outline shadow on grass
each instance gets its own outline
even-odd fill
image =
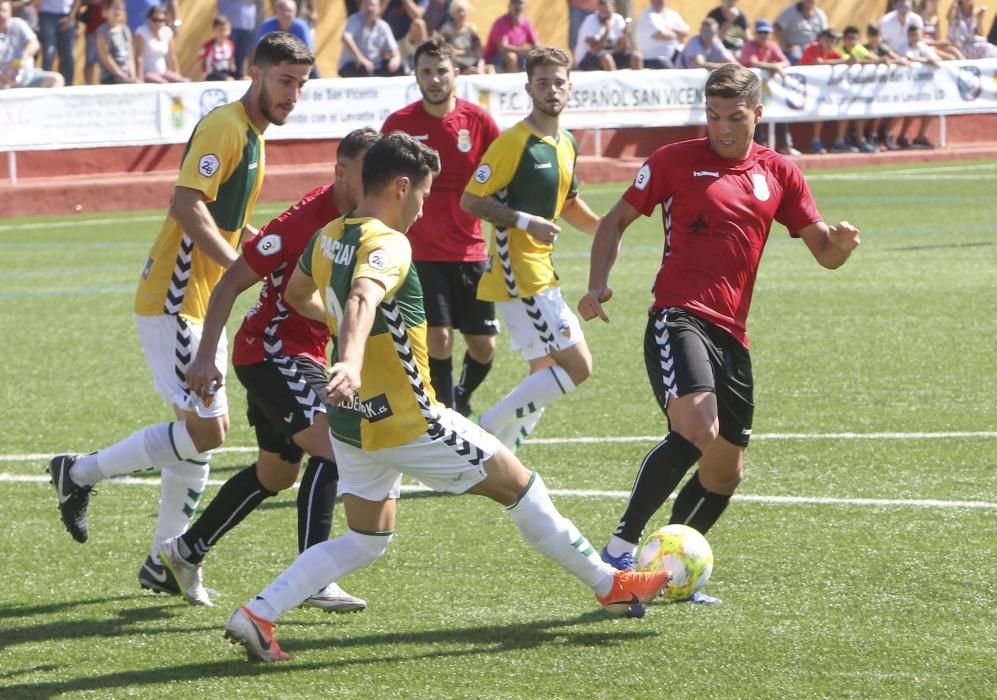
[[[262,673],[293,673],[331,668],[347,671],[351,668],[379,664],[480,656],[486,663],[489,656],[547,645],[589,647],[596,646],[605,647],[652,637],[658,634],[651,630],[605,630],[573,632],[570,627],[614,619],[602,610],[593,610],[572,618],[539,620],[526,623],[377,634],[340,639],[333,636],[322,640],[298,641],[285,639],[282,646],[293,658],[290,662],[273,665],[265,665],[232,660],[133,670],[61,680],[56,680],[7,686],[2,691],[10,697],[38,698],[77,692],[96,692],[210,678],[233,678],[254,677]],[[300,663],[294,658],[296,654],[316,649],[355,653],[360,657],[318,662]],[[405,647],[429,647],[433,650],[405,653],[403,649],[389,655],[378,647]],[[113,621],[109,633],[124,633]],[[289,622],[283,629],[312,625]],[[28,672],[57,670],[47,666],[33,669]],[[156,630],[142,630],[147,634]]]

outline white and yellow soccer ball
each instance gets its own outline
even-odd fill
[[[660,595],[671,600],[681,600],[691,596],[702,588],[709,580],[712,573],[714,560],[711,547],[703,535],[693,528],[679,524],[672,524],[661,528],[648,535],[639,548],[636,559],[637,569],[641,571],[657,571],[665,569],[671,572],[672,578]]]

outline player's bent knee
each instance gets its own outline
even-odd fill
[[[296,464],[279,460],[275,462],[267,462],[263,460],[258,460],[256,470],[257,478],[263,487],[272,492],[284,491],[294,485],[298,476],[300,464]]]
[[[368,566],[384,555],[393,537],[393,533],[373,534],[365,534],[349,529],[343,534],[353,546],[359,559],[363,562],[361,566]]]
[[[192,441],[199,452],[207,452],[221,446],[224,442],[229,426],[228,415],[213,419],[187,420],[186,427]]]

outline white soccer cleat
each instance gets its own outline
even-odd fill
[[[328,586],[303,601],[302,606],[314,607],[329,612],[351,612],[364,610],[367,606],[364,600],[346,593],[340,586],[331,582]]]
[[[274,662],[288,660],[288,655],[282,651],[273,635],[274,623],[254,615],[247,607],[243,606],[234,612],[230,617],[225,626],[225,638],[230,640],[234,644],[240,644],[245,647],[249,660],[257,660],[265,662]]]
[[[203,573],[201,564],[193,564],[185,560],[180,554],[178,546],[179,538],[175,537],[166,540],[160,545],[158,556],[161,562],[174,576],[184,598],[193,605],[209,607],[213,606],[208,592],[203,583]]]

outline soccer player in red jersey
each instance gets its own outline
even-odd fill
[[[434,181],[431,196],[426,200],[424,214],[408,231],[415,264],[423,287],[428,326],[428,345],[431,379],[438,400],[466,416],[470,413],[470,396],[490,371],[495,349],[495,336],[498,331],[494,303],[477,300],[476,289],[488,257],[480,220],[461,209],[460,199],[482,156],[500,132],[492,117],[480,106],[457,97],[454,91],[457,72],[453,48],[441,38],[436,37],[421,44],[415,51],[415,76],[423,98],[390,115],[382,127],[382,132],[403,131],[440,153],[442,172]],[[452,353],[454,328],[462,333],[467,346],[459,382],[453,387],[452,372]]]
[[[300,315],[283,300],[289,277],[313,233],[354,208],[362,195],[362,163],[365,152],[380,136],[373,128],[363,128],[350,133],[338,144],[335,184],[318,187],[242,244],[242,255],[228,268],[210,297],[200,347],[185,376],[189,388],[207,401],[225,377],[215,363],[216,346],[238,295],[263,280],[258,302],[249,310],[234,340],[233,363],[236,375],[247,390],[247,416],[256,433],[259,450],[257,461],[229,479],[187,532],[162,544],[160,559],[166,562],[185,598],[193,604],[211,604],[202,582],[201,562],[216,542],[265,500],[295,483],[304,453],[310,455],[297,496],[299,551],[329,538],[338,477],[322,396],[325,384],[326,349],[330,338],[327,326]],[[309,597],[304,604],[330,611],[363,609],[367,604],[333,584]]]
[[[831,227],[821,219],[807,183],[795,163],[752,140],[762,112],[759,77],[746,68],[731,63],[712,72],[706,83],[707,137],[666,145],[656,150],[639,169],[634,182],[600,224],[591,251],[589,290],[577,305],[582,318],[609,320],[602,305],[613,297],[607,281],[625,230],[640,215],[648,216],[661,204],[665,238],[664,256],[654,286],[654,300],[644,340],[645,365],[657,400],[667,417],[670,433],[644,457],[628,503],[614,535],[602,552],[604,560],[620,568],[630,565],[645,526],[695,463],[700,466],[677,495],[669,523],[683,523],[705,533],[722,514],[741,479],[745,451],[752,431],[753,385],[746,322],[754,281],[773,219],[784,225],[793,238],[801,238],[819,264],[831,270],[844,264],[859,243],[859,230],[845,221]],[[715,598],[698,592],[692,602],[720,602]]]

